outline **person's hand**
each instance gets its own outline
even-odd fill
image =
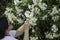
[[[28,30],[29,30],[29,24],[30,26],[29,22],[29,18],[28,20],[27,18],[24,24],[25,24],[25,29]]]

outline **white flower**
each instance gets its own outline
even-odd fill
[[[35,6],[34,11],[36,14],[40,14],[40,9],[36,7]]]
[[[36,25],[37,18],[33,17],[29,20],[29,23],[34,26],[35,25]]]
[[[56,6],[55,5],[52,9],[52,12],[50,14],[52,17],[54,14],[58,14],[58,11]]]
[[[18,20],[18,18],[16,19],[19,23],[23,23],[23,20],[19,18]]]
[[[32,5],[32,9],[33,9],[35,5],[33,3]]]
[[[12,21],[13,17],[13,14],[10,12],[14,9],[10,8],[6,8],[6,11],[4,13],[13,24],[13,19]]]
[[[33,17],[34,15],[34,13],[29,11],[26,11],[25,14],[26,17],[30,18],[29,23],[34,26],[35,25],[36,25],[37,18]]]
[[[60,13],[60,8],[59,11]]]
[[[31,9],[32,6],[28,4],[28,8]]]
[[[19,0],[14,0],[14,4],[17,5],[19,2]]]
[[[52,25],[51,31],[56,32],[58,31],[58,29],[56,25]]]
[[[34,5],[38,4],[37,3],[36,1],[38,0],[33,0]]]
[[[53,39],[54,38],[52,34],[51,33],[47,33],[49,34],[46,34],[46,38]]]
[[[52,19],[54,22],[58,21],[59,17],[60,16],[53,16]]]
[[[6,8],[6,10],[4,14],[8,17],[8,18],[13,24],[13,20],[15,20],[19,22],[19,23],[23,23],[23,20],[19,19],[12,13],[11,14],[12,8]]]
[[[6,8],[6,11],[3,13],[6,15],[10,15],[10,14],[13,9],[11,8]]]
[[[8,17],[9,21],[11,21],[13,24],[13,19],[14,15],[11,13],[6,13],[7,15],[6,16]]]
[[[23,11],[23,9],[19,9],[16,5],[15,8],[17,12],[17,14],[21,14],[19,13]]]
[[[26,11],[25,14],[25,16],[30,18],[33,17],[34,13],[29,11]]]
[[[14,9],[10,8],[8,8],[7,6],[6,11],[12,11]]]
[[[5,11],[4,14],[7,15],[8,15],[7,12],[9,11]]]
[[[41,2],[42,2],[42,0],[38,0]]]
[[[12,21],[15,20],[19,22],[17,23],[23,23],[23,20],[19,18],[17,18],[12,12],[10,15]],[[9,18],[9,16],[7,17]],[[10,20],[11,19],[9,19],[9,20]]]
[[[46,15],[45,14],[42,18],[42,20],[45,20],[45,18],[49,17]]]
[[[45,33],[46,37],[47,38],[52,39],[56,38],[60,36],[60,34],[52,33]]]
[[[34,16],[34,13],[32,11],[30,14],[30,18]]]
[[[26,17],[30,17],[30,11],[26,11],[25,14]]]
[[[36,40],[39,38],[37,37],[36,37]]]
[[[7,16],[10,22],[11,21],[13,23],[12,17],[13,15],[12,16],[9,12]]]
[[[33,30],[32,28],[32,32],[35,32],[34,28]]]
[[[21,0],[25,3],[29,0]]]
[[[47,6],[45,3],[39,3],[38,5],[41,9],[42,10],[46,10]]]
[[[59,38],[60,34],[53,33],[53,37],[57,38],[58,36]]]
[[[37,37],[30,37],[30,40],[37,40],[39,38]]]
[[[42,0],[33,0],[34,5],[38,5],[37,4],[42,2]]]

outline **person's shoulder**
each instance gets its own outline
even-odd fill
[[[18,40],[14,38],[15,37],[10,36],[6,36],[1,40]]]
[[[15,37],[16,33],[16,30],[11,30],[9,33],[10,36]]]

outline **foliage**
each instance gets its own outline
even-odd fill
[[[2,5],[3,7],[2,8],[3,10],[0,11],[6,11],[4,13],[8,18],[14,25],[16,28],[13,29],[17,29],[18,28],[17,25],[20,26],[23,24],[27,17],[28,17],[31,19],[29,20],[30,24],[30,29],[31,27],[30,32],[30,40],[60,40],[60,26],[59,28],[60,24],[60,0],[15,0],[10,3],[9,2],[11,1],[6,2],[8,1],[5,0],[6,3],[6,6]],[[5,7],[6,7],[6,10],[4,10]],[[3,0],[3,2],[4,2],[4,1]],[[8,3],[8,4],[7,5],[7,3]],[[19,38],[19,40],[20,40],[20,39]]]

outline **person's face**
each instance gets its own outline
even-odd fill
[[[8,35],[10,30],[14,27],[13,26],[11,23],[8,23],[8,29],[6,31],[7,36]]]

